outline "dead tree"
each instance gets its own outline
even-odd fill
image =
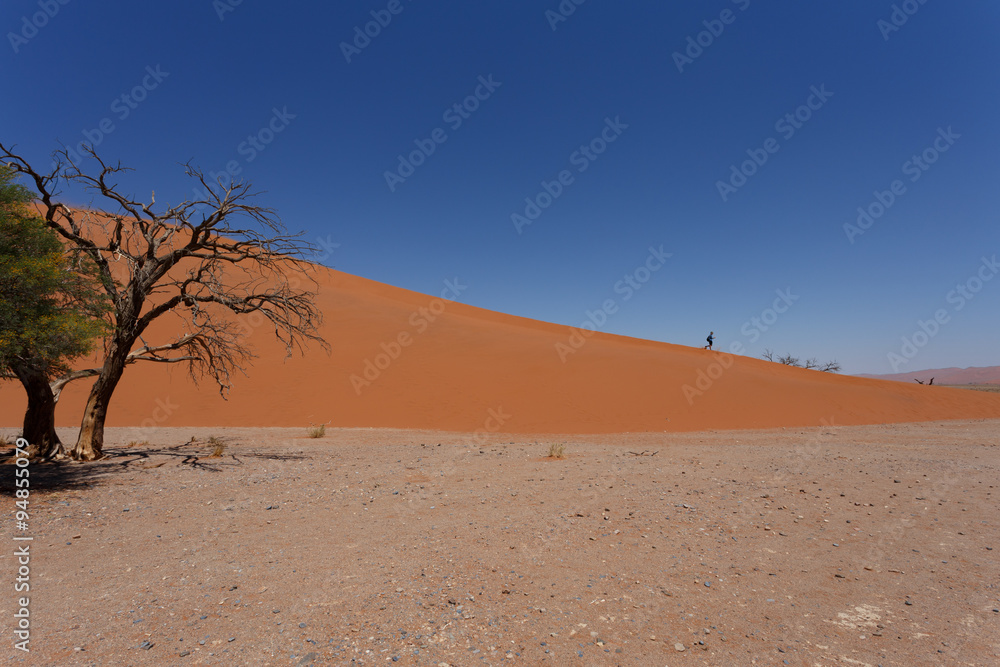
[[[841,370],[841,366],[836,360],[832,361],[820,363],[816,358],[811,358],[802,363],[799,358],[788,354],[776,357],[775,353],[769,349],[765,349],[761,357],[762,359],[794,367],[798,367],[826,372],[836,373]]]
[[[91,148],[85,151],[89,172],[74,162],[66,150],[56,151],[50,172],[38,172],[25,159],[0,142],[0,160],[32,182],[43,218],[68,244],[97,264],[100,283],[112,302],[111,331],[105,340],[103,366],[80,373],[97,376],[87,401],[77,442],[69,455],[78,460],[95,460],[102,456],[104,425],[109,403],[127,365],[140,361],[159,363],[188,363],[192,378],[211,376],[225,397],[235,371],[245,373],[252,354],[232,316],[262,314],[290,355],[311,340],[329,348],[317,332],[322,317],[314,302],[315,291],[301,288],[300,276],[315,286],[309,277],[312,267],[301,259],[316,249],[288,232],[273,210],[252,203],[256,196],[248,182],[210,183],[201,171],[187,163],[185,173],[199,183],[200,200],[187,200],[172,206],[157,206],[153,194],[147,203],[122,192],[115,179],[126,170],[120,164],[108,165]],[[58,180],[82,185],[106,205],[75,211],[59,201]],[[153,322],[169,316],[179,318],[183,332],[173,340],[148,346],[140,339]]]

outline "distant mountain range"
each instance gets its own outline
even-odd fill
[[[933,377],[935,384],[1000,384],[1000,365],[991,367],[949,368],[916,371],[904,373],[879,375],[869,374],[858,374],[859,377],[907,382],[912,382],[918,379],[926,383]]]

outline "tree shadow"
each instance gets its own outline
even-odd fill
[[[44,463],[32,463],[27,466],[29,486],[23,488],[29,489],[29,498],[57,491],[87,489],[104,483],[115,471],[101,461],[90,464],[82,464],[70,461],[55,461]],[[14,497],[17,488],[15,481],[26,477],[17,477],[18,466],[11,462],[0,465],[0,496]],[[13,456],[1,456],[4,461],[13,460]]]
[[[126,471],[142,472],[165,467],[187,467],[208,472],[220,473],[244,466],[244,459],[261,459],[281,461],[300,461],[312,458],[304,455],[261,451],[236,452],[226,451],[234,442],[225,438],[213,438],[207,441],[191,441],[171,446],[155,446],[143,443],[106,447],[103,458],[94,462],[56,461],[32,463],[28,465],[29,495],[41,495],[57,491],[88,489],[107,482]],[[17,476],[13,450],[0,457],[0,496],[15,496]]]

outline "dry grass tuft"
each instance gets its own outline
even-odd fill
[[[309,438],[322,438],[325,434],[326,424],[320,424],[318,425],[311,425],[307,432]]]
[[[129,442],[126,446],[126,448],[145,447],[149,447],[149,442],[145,440],[141,441],[136,441],[134,440]]]
[[[565,443],[554,443],[549,446],[548,458],[562,459],[565,458]]]
[[[226,445],[222,440],[215,436],[213,436],[208,439],[208,444],[214,446],[213,452],[207,458],[218,458],[222,456],[225,449]]]

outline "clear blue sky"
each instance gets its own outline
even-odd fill
[[[0,137],[41,165],[56,147],[93,140],[102,156],[137,169],[125,183],[139,194],[155,188],[158,202],[177,202],[193,193],[178,164],[190,160],[207,171],[223,172],[229,162],[265,193],[261,200],[314,243],[339,244],[323,262],[343,271],[433,295],[451,278],[468,285],[460,300],[476,306],[576,326],[610,298],[618,308],[599,328],[607,332],[697,346],[712,329],[722,350],[739,341],[755,357],[765,349],[841,361],[846,372],[892,372],[890,361],[937,311],[945,311],[932,336],[917,335],[912,356],[896,370],[1000,364],[1000,279],[977,283],[999,270],[980,261],[1000,253],[1000,5],[982,0],[906,2],[873,1],[767,3],[757,0],[686,3],[547,0],[484,3],[416,0],[319,3],[206,0],[165,3],[6,0],[0,7],[4,43],[0,48]],[[844,229],[896,182],[899,195],[860,235]],[[624,276],[642,280],[650,246],[673,254],[630,299]],[[512,222],[544,188],[561,193],[529,226]],[[436,148],[411,174],[398,161],[430,140]],[[785,313],[767,313],[780,289],[794,296]],[[745,182],[731,174],[755,154],[762,165],[747,163]],[[933,164],[909,162],[926,151]],[[764,332],[751,318],[772,322]]]

